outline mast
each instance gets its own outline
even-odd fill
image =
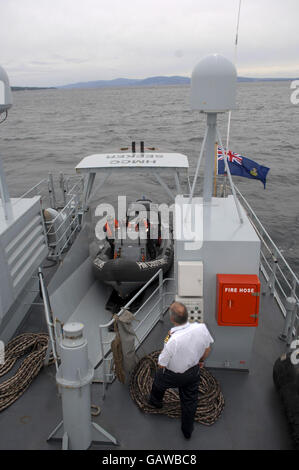
[[[222,148],[226,170],[228,174],[233,195],[240,222],[243,223],[240,209],[233,185],[227,160],[227,156],[224,150],[219,132],[217,128],[217,114],[227,112],[236,108],[236,90],[237,74],[235,66],[226,58],[218,54],[212,54],[201,60],[193,70],[191,81],[191,108],[207,115],[207,127],[200,154],[189,200],[189,204],[191,203],[196,185],[202,155],[204,149],[206,150],[205,161],[203,195],[203,201],[206,206],[211,205],[213,189],[213,174],[215,162],[215,150],[216,136],[219,143]]]

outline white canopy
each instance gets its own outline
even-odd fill
[[[177,153],[160,153],[125,153],[103,154],[96,154],[85,157],[76,167],[76,171],[80,173],[94,173],[104,168],[114,169],[115,168],[152,168],[189,168],[188,158],[185,155]]]
[[[98,190],[105,182],[113,170],[121,169],[136,170],[140,171],[141,169],[148,170],[154,175],[159,183],[174,201],[175,195],[162,178],[160,173],[163,168],[167,171],[167,175],[171,172],[174,176],[175,183],[178,195],[182,193],[179,178],[179,170],[184,169],[188,171],[189,165],[187,156],[177,153],[152,153],[125,153],[103,154],[96,154],[85,157],[76,167],[76,172],[85,174],[83,205],[84,209],[86,209],[88,201],[92,193],[95,179],[97,173],[101,173],[102,179],[96,189]]]

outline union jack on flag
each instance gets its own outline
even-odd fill
[[[263,182],[265,188],[266,184],[266,180],[267,174],[270,168],[260,165],[252,160],[237,153],[235,153],[230,150],[227,153],[227,161],[229,166],[230,172],[233,175],[246,177],[252,179],[258,179]],[[224,158],[223,152],[218,145],[217,150],[217,174],[226,174]]]

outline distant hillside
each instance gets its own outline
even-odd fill
[[[190,78],[181,76],[156,76],[143,79],[133,79],[119,78],[111,80],[103,80],[84,82],[80,82],[66,85],[58,87],[63,89],[82,88],[93,88],[116,87],[145,86],[149,86],[186,85],[190,84]],[[242,77],[238,77],[238,82],[246,82],[269,81],[287,81],[294,80],[294,78],[258,78]]]
[[[96,88],[114,87],[159,86],[182,85],[189,85],[191,81],[190,77],[178,76],[155,76],[142,79],[135,79],[119,78],[111,80],[101,80],[84,82],[80,82],[54,87],[12,87],[13,91],[35,90],[54,89],[75,89],[79,88],[83,89]],[[238,77],[238,82],[250,82],[273,81],[289,81],[297,79],[295,78],[260,78],[242,77]]]
[[[260,78],[242,77],[238,77],[238,81],[241,82],[253,82],[270,81],[290,81],[298,79],[296,78]]]
[[[112,87],[135,86],[144,86],[173,85],[190,84],[190,78],[186,77],[176,76],[169,76],[171,77],[163,76],[156,76],[143,79],[131,79],[121,78],[110,80],[102,80],[86,82],[81,82],[65,85],[58,88],[91,88]]]
[[[39,90],[52,89],[56,89],[56,87],[24,87],[12,86],[11,89],[13,91],[21,91],[28,90],[32,91]]]

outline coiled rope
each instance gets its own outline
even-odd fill
[[[136,366],[131,375],[130,388],[130,394],[132,399],[143,412],[154,414],[164,414],[172,418],[180,418],[181,414],[180,400],[178,392],[174,389],[168,389],[165,393],[163,404],[163,408],[159,409],[154,408],[148,404],[147,400],[151,390],[153,381],[154,374],[157,368],[158,357],[161,351],[155,351],[147,356],[143,357]],[[199,387],[199,393],[198,404],[195,417],[195,421],[208,426],[214,424],[220,416],[223,410],[225,402],[219,384],[212,374],[203,367],[201,370],[201,379]]]
[[[19,398],[25,391],[39,372],[43,366],[48,346],[48,342],[49,338],[47,334],[41,333],[24,333],[11,340],[5,348],[5,363],[0,366],[0,377],[1,377],[8,373],[13,367],[19,358],[28,353],[15,374],[10,378],[0,384],[0,412],[9,406]]]
[[[2,377],[10,371],[16,363],[18,359],[27,354],[27,355],[20,365],[16,373],[10,378],[0,384],[0,412],[7,408],[17,400],[26,390],[43,367],[48,347],[49,335],[45,333],[24,333],[11,340],[5,348],[5,363],[0,366],[0,377]],[[101,411],[99,406],[91,404],[91,416],[98,416]],[[54,362],[52,353],[47,365],[51,365]]]

